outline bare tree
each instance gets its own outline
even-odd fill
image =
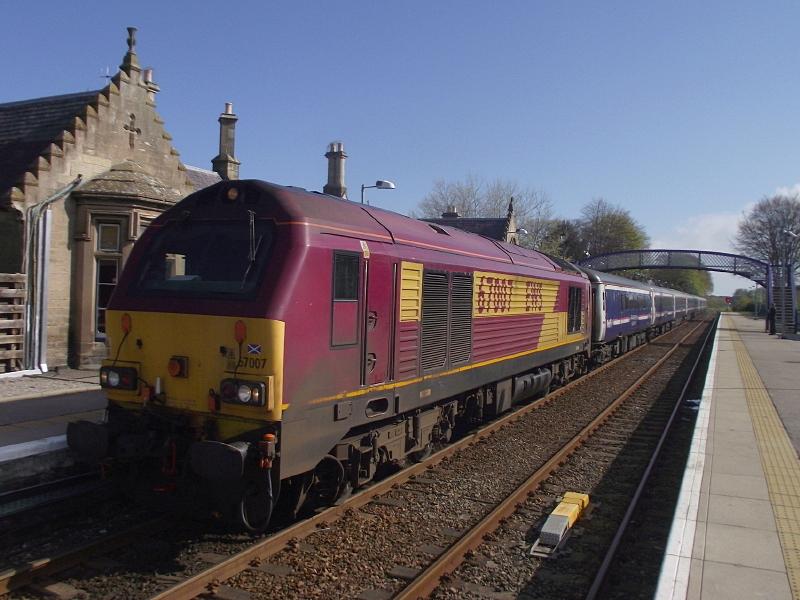
[[[734,245],[741,253],[774,264],[784,264],[791,261],[796,267],[800,266],[800,238],[794,236],[800,235],[800,197],[796,194],[792,196],[780,195],[762,198],[749,213],[745,214],[740,222]]]
[[[428,193],[418,205],[418,211],[422,218],[437,218],[454,208],[463,217],[471,217],[488,216],[481,214],[484,182],[470,173],[463,181],[449,182],[442,180],[435,180],[432,191]]]
[[[527,231],[519,235],[521,245],[536,247],[545,237],[551,216],[551,203],[546,193],[541,190],[523,186],[513,181],[496,179],[488,183],[476,176],[470,174],[462,181],[449,182],[437,179],[432,189],[419,204],[417,212],[422,218],[437,218],[454,208],[461,217],[505,217],[512,197],[517,228]]]

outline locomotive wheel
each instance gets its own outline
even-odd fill
[[[309,497],[314,507],[328,506],[332,504],[336,501],[343,489],[343,485],[345,481],[345,471],[340,461],[331,455],[326,455],[318,464],[314,471],[314,481],[310,492]]]
[[[272,490],[272,480],[269,470],[265,473],[258,473],[246,480],[238,505],[238,519],[242,526],[251,533],[264,533],[270,522],[275,502]]]

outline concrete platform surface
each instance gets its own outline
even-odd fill
[[[98,389],[43,397],[21,398],[0,402],[0,462],[42,452],[46,452],[66,446],[65,438],[67,422],[83,419],[101,422],[104,416],[106,403],[105,393]],[[54,438],[63,438],[59,443]]]
[[[82,419],[99,421],[103,419],[106,402],[105,394],[100,390],[97,370],[82,370],[62,369],[57,372],[42,374],[0,378],[0,463],[7,467],[9,462],[33,456],[61,451],[66,447],[66,426],[71,421]]]
[[[0,380],[0,405],[7,401],[30,398],[41,398],[53,395],[59,395],[71,392],[77,392],[95,390],[99,389],[99,373],[98,369],[84,370],[63,368],[58,370],[42,374],[32,374],[20,375],[13,373],[4,373]]]
[[[720,321],[692,445],[658,587],[656,597],[673,600],[800,599],[800,462],[797,451],[800,431],[800,342],[769,336],[763,332],[763,323],[741,315],[724,314]]]

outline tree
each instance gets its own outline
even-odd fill
[[[462,181],[448,182],[444,180],[435,181],[432,189],[419,204],[416,212],[423,218],[439,218],[443,213],[455,208],[461,217],[506,217],[509,201],[513,198],[514,212],[518,230],[523,229],[528,233],[520,232],[519,237],[521,245],[534,248],[544,239],[552,210],[549,198],[543,191],[524,186],[514,181],[496,179],[488,183],[473,175],[469,175]]]
[[[753,290],[741,289],[734,290],[732,305],[732,310],[739,312],[750,312],[754,310],[754,301]]]
[[[545,236],[537,248],[545,253],[563,258],[571,261],[575,261],[585,257],[585,244],[582,238],[579,224],[577,220],[557,219],[551,221],[547,224]]]
[[[580,260],[588,256],[647,247],[649,240],[642,226],[633,219],[628,211],[620,207],[612,205],[604,199],[598,198],[586,204],[582,209],[580,218],[572,220],[553,220],[549,222],[545,235],[537,248],[544,252],[573,261]],[[632,276],[632,272],[625,275]]]
[[[690,269],[655,269],[647,272],[649,279],[656,285],[678,290],[695,295],[702,296],[708,296],[713,290],[713,285],[710,272]]]
[[[796,267],[800,265],[800,238],[792,236],[789,232],[800,235],[800,197],[796,194],[792,196],[782,195],[762,198],[749,213],[745,214],[740,222],[734,245],[736,249],[746,255],[766,261],[772,264],[784,264],[790,260]]]
[[[603,198],[596,198],[583,207],[579,221],[580,234],[585,246],[585,251],[591,256],[631,249],[646,248],[649,243],[649,239],[642,226],[635,221],[627,210],[611,204]]]

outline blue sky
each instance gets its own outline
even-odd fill
[[[4,12],[4,34],[0,42],[1,102],[100,88],[105,67],[116,70],[125,51],[125,26],[136,26],[140,62],[155,69],[158,109],[185,162],[208,168],[217,150],[217,117],[226,101],[232,101],[238,117],[237,152],[244,176],[320,190],[326,177],[325,151],[328,141],[343,140],[348,153],[347,180],[351,198],[357,199],[360,185],[382,177],[397,182],[397,191],[370,191],[372,203],[407,214],[430,189],[435,179],[456,180],[471,174],[486,179],[505,178],[546,191],[560,217],[575,217],[584,203],[599,195],[628,209],[645,228],[656,246],[727,250],[742,211],[763,196],[800,183],[800,85],[798,81],[800,4],[796,2],[698,2],[642,3],[409,1],[405,2],[106,2],[60,2],[16,3]],[[717,278],[718,294],[749,285],[745,279]]]

